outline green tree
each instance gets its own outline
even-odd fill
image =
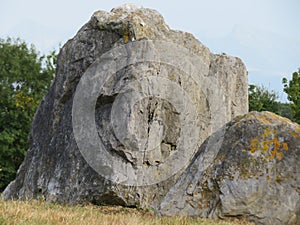
[[[276,100],[278,99],[278,95],[273,91],[268,90],[263,86],[249,85],[248,89],[249,103],[249,111],[270,111],[279,114],[279,105],[277,101]]]
[[[291,119],[289,120],[294,120],[293,115],[291,109],[291,105],[290,103],[286,103],[278,102],[279,108],[279,115],[283,116],[284,117]]]
[[[294,72],[292,75],[292,79],[289,81],[285,78],[284,77],[282,81],[284,86],[284,92],[288,95],[288,99],[291,103],[291,108],[293,116],[295,121],[300,124],[300,69],[298,69],[298,72]]]
[[[47,91],[55,73],[56,56],[55,51],[46,56],[38,54],[33,45],[29,46],[23,41],[18,39],[14,40],[9,38],[5,40],[0,39],[0,104],[1,108],[0,115],[0,192],[4,189],[9,182],[15,178],[16,172],[21,163],[28,148],[28,139],[31,122],[37,107],[40,101]]]

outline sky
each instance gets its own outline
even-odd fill
[[[74,36],[79,29],[88,21],[93,13],[98,10],[109,11],[113,8],[128,3],[132,3],[158,10],[163,16],[167,24],[173,29],[190,32],[214,53],[225,53],[229,55],[240,57],[247,66],[249,83],[264,86],[270,90],[274,90],[278,93],[280,101],[286,101],[286,95],[282,92],[283,86],[281,82],[283,77],[290,78],[292,73],[298,70],[300,66],[300,0],[294,0],[184,0],[163,1],[153,0],[126,1],[106,0],[53,0],[49,1],[31,0],[1,0],[0,19],[0,38],[17,37],[35,45],[40,52],[45,54],[61,45]]]

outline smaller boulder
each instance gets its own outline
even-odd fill
[[[300,125],[269,112],[252,112],[244,116],[237,117],[220,129],[204,142],[188,169],[181,176],[175,186],[171,189],[162,202],[160,208],[160,215],[172,215],[177,214],[210,218],[242,217],[259,224],[299,224],[300,218],[300,198],[299,194],[300,186]]]

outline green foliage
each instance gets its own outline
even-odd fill
[[[6,40],[0,39],[0,103],[1,107],[0,116],[0,191],[2,191],[9,182],[14,179],[17,170],[24,157],[25,153],[28,148],[28,141],[30,126],[33,117],[37,107],[43,97],[47,91],[55,73],[56,55],[54,51],[47,56],[39,56],[33,45],[29,46],[24,42],[18,39],[14,40],[9,38]]]
[[[249,111],[270,111],[279,114],[279,105],[277,101],[276,100],[278,99],[278,95],[273,91],[269,91],[263,86],[249,85],[248,91],[249,97]]]
[[[292,79],[289,81],[285,78],[284,77],[282,81],[284,86],[284,91],[288,96],[288,100],[291,101],[291,108],[293,116],[295,121],[300,124],[300,70],[299,68],[298,72],[294,72],[292,75]]]
[[[274,91],[270,91],[268,90],[263,86],[249,85],[248,91],[249,97],[249,111],[269,111],[290,119],[293,120],[293,114],[291,108],[291,104],[289,103],[284,103],[277,101],[278,97],[278,96]]]
[[[278,114],[281,116],[288,118],[291,120],[294,120],[293,115],[291,109],[291,105],[290,103],[286,103],[278,102],[279,112]]]

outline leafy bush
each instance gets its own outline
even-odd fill
[[[0,39],[0,103],[1,107],[0,116],[0,192],[15,178],[16,172],[21,163],[28,148],[28,139],[31,122],[38,105],[48,89],[55,73],[56,56],[55,51],[46,56],[40,56],[33,45],[30,46],[19,39],[14,40],[9,38],[5,40]]]

